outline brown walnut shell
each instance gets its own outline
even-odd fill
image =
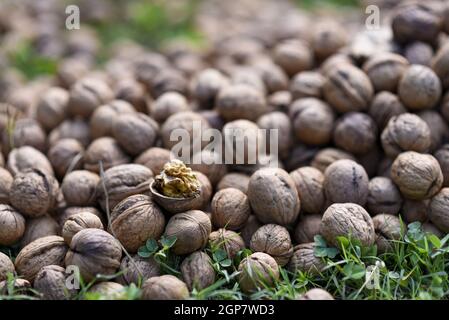
[[[210,257],[204,252],[200,251],[196,251],[185,258],[181,264],[180,268],[183,279],[190,291],[191,290],[196,289],[199,291],[212,285],[215,281],[216,274],[214,269],[212,265],[212,261]]]
[[[319,274],[323,270],[326,265],[324,261],[320,257],[316,257],[314,252],[315,248],[315,244],[313,243],[306,243],[295,246],[293,250],[294,250],[288,266],[288,269],[292,272],[299,272],[297,271],[306,272],[312,274]]]
[[[174,276],[170,275],[161,275],[163,276],[153,277],[145,281],[142,287],[142,300],[186,300],[189,296],[189,291],[185,283]]]
[[[73,215],[68,218],[65,222],[62,228],[62,236],[67,244],[70,245],[73,237],[80,231],[86,229],[90,228],[103,229],[103,225],[99,217],[92,213],[85,211]]]
[[[250,243],[250,247],[253,252],[263,252],[268,254],[275,259],[277,263],[281,266],[286,265],[290,259],[293,253],[293,247],[289,232],[286,228],[278,225],[272,224],[266,224],[257,230],[253,235]]]
[[[42,300],[68,300],[76,294],[77,290],[75,289],[67,289],[67,276],[65,268],[58,265],[50,265],[42,268],[38,273],[34,281],[34,289],[38,291]]]
[[[239,266],[240,275],[238,279],[241,290],[246,293],[256,292],[258,288],[262,288],[266,286],[271,287],[274,285],[279,278],[279,267],[275,259],[263,252],[256,252],[242,260]]]
[[[251,211],[248,199],[246,195],[238,189],[230,188],[219,190],[213,197],[211,205],[212,211],[212,222],[215,227],[220,228],[226,228],[230,230],[237,230],[242,228],[246,223],[250,215]]]

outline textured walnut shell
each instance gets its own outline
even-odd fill
[[[369,192],[366,206],[369,213],[373,216],[382,213],[396,215],[398,214],[401,208],[402,204],[402,198],[400,193],[398,189],[394,184],[391,179],[384,177],[376,177],[371,179],[369,183]]]
[[[294,231],[294,238],[298,244],[313,242],[316,234],[318,236],[321,222],[321,215],[317,214],[310,214],[301,216],[296,227]]]
[[[223,228],[216,231],[211,232],[209,236],[209,240],[211,247],[215,247],[224,250],[229,258],[232,259],[236,256],[238,252],[245,248],[245,243],[242,237],[237,233],[233,231],[224,229]]]
[[[435,106],[442,94],[442,88],[440,80],[436,74],[428,67],[420,65],[412,65],[404,73],[399,83],[398,90],[398,95],[405,106],[410,110],[416,110],[429,109]]]
[[[95,140],[90,144],[85,153],[84,162],[84,169],[98,173],[100,172],[100,167],[99,162],[101,161],[103,165],[103,169],[106,170],[112,167],[130,162],[130,159],[128,155],[127,156],[115,139],[108,137],[102,137]]]
[[[90,119],[90,129],[92,138],[95,139],[99,138],[103,136],[112,136],[112,130],[115,120],[119,118],[125,114],[133,113],[136,111],[131,104],[125,101],[121,100],[114,100],[106,104],[101,106],[96,109],[92,115]]]
[[[432,110],[424,110],[417,115],[426,122],[430,130],[431,140],[429,151],[433,153],[437,148],[439,148],[443,141],[446,141],[449,136],[449,126],[439,112]]]
[[[391,177],[392,179],[398,187],[404,197],[414,200],[421,200],[430,198],[439,191],[443,183],[443,175],[438,162],[433,156],[426,154],[422,154],[412,151],[400,153],[393,163],[391,171]]]
[[[437,39],[442,27],[442,22],[439,13],[427,3],[419,2],[406,2],[402,5],[396,7],[392,20],[392,25],[391,25],[394,37],[396,41],[402,44],[414,41],[420,41],[432,43]]]
[[[103,177],[97,186],[98,201],[103,210],[106,210],[106,197],[104,187],[105,186],[108,194],[109,208],[111,211],[119,202],[128,197],[135,194],[142,194],[149,193],[149,186],[153,179],[153,174],[151,170],[144,166],[136,164],[124,164],[116,166],[105,171]]]
[[[326,81],[323,87],[323,93],[326,101],[334,107],[336,111],[340,112],[361,111],[367,110],[374,93],[374,90],[369,78],[364,72],[356,67],[349,64],[342,64],[337,66],[328,73]]]
[[[325,202],[325,198],[323,186],[324,176],[321,171],[315,168],[306,166],[297,169],[291,172],[290,175],[295,183],[298,194],[301,201],[301,208],[304,212],[309,213],[321,213],[323,209]]]
[[[320,228],[320,234],[332,245],[337,246],[338,242],[337,237],[342,236],[357,240],[364,246],[368,246],[373,244],[375,240],[375,234],[373,222],[371,218],[364,208],[357,204],[351,203],[334,203],[324,212]]]
[[[394,247],[392,240],[399,240],[401,236],[402,229],[400,220],[397,216],[386,214],[379,214],[373,217],[373,222],[376,234],[376,240],[375,240],[379,254],[385,252],[392,251]]]
[[[332,203],[341,203],[350,202],[362,205],[366,203],[369,191],[369,181],[368,176],[365,170],[362,166],[351,160],[338,160],[328,166],[324,174],[324,180],[323,185],[326,197],[326,199]]]
[[[375,91],[388,91],[395,92],[399,81],[408,66],[408,62],[405,58],[398,54],[388,52],[377,55],[373,55],[363,66],[363,69],[370,79],[374,87]]]
[[[344,115],[336,122],[333,134],[333,138],[336,146],[345,150],[353,154],[366,154],[375,147],[377,140],[377,126],[371,117],[365,113],[355,112],[351,112]]]
[[[180,268],[183,279],[190,291],[195,288],[199,291],[211,285],[215,282],[215,271],[212,265],[212,261],[206,253],[201,251],[198,251],[191,254],[185,258],[181,264]]]
[[[430,202],[428,215],[430,220],[437,228],[446,233],[449,233],[449,188],[443,188],[432,198]]]
[[[232,172],[227,174],[221,179],[217,185],[216,190],[218,191],[227,188],[234,188],[239,190],[246,194],[248,189],[248,186],[250,178],[248,175],[241,173],[236,173]]]
[[[444,179],[443,184],[444,188],[449,186],[449,144],[444,144],[440,149],[436,151],[434,155],[438,162],[439,162],[443,175]]]
[[[68,106],[68,112],[73,115],[78,115],[86,118],[90,116],[97,107],[104,104],[113,99],[113,92],[106,83],[98,79],[91,77],[86,77],[76,82],[71,88]]]
[[[208,216],[204,212],[197,210],[193,210],[177,214],[171,217],[166,226],[164,235],[167,237],[176,237],[177,240],[172,248],[172,252],[178,255],[188,254],[205,247],[211,232],[211,222]]]
[[[158,136],[159,126],[152,118],[142,113],[128,113],[122,115],[116,119],[113,124],[112,133],[119,144],[127,153],[133,156],[136,156],[154,145]]]
[[[425,121],[420,118],[416,115],[408,113],[405,113],[390,119],[386,127],[382,133],[381,136],[382,145],[385,152],[388,156],[393,158],[403,151],[427,152],[431,145],[431,133],[429,128]]]
[[[294,249],[293,254],[288,265],[288,269],[292,272],[296,272],[300,271],[303,272],[307,272],[311,274],[319,274],[327,264],[320,257],[316,257],[314,253],[315,247],[314,243],[305,243],[295,246]]]
[[[428,44],[420,41],[415,42],[411,43],[406,46],[403,53],[404,57],[408,60],[410,64],[418,64],[427,66],[431,66],[433,55],[434,57],[434,51],[432,47]]]
[[[78,140],[74,139],[61,139],[56,142],[50,149],[48,153],[48,158],[56,173],[58,177],[63,178],[67,172],[70,168],[73,170],[78,170],[83,168],[84,147]]]
[[[250,247],[253,252],[263,252],[268,254],[275,259],[277,263],[281,266],[286,265],[290,259],[293,253],[293,247],[289,232],[286,228],[278,225],[272,224],[266,224],[257,230],[253,235],[250,243]]]
[[[97,275],[113,275],[119,267],[122,254],[122,250],[118,241],[111,235],[105,231],[98,229],[83,229],[74,236],[71,243],[70,248],[65,257],[65,262],[66,266],[73,265],[78,266],[83,280],[90,283]]]
[[[30,218],[42,216],[55,210],[57,203],[57,198],[59,190],[59,185],[56,179],[52,176],[44,172],[37,169],[30,169],[16,175],[11,186],[10,195],[10,201],[12,205],[25,215]]]
[[[311,49],[308,44],[302,41],[298,40],[286,40],[281,42],[275,46],[273,54],[273,58],[274,62],[278,65],[290,76],[292,76],[302,71],[310,69],[313,67],[313,53]]]
[[[37,104],[36,109],[36,118],[39,122],[46,130],[50,130],[56,127],[63,121],[66,116],[67,108],[67,104],[69,99],[69,95],[67,91],[61,88],[57,87],[53,87],[46,91]]]
[[[402,217],[406,223],[410,223],[418,221],[422,223],[426,222],[428,220],[428,216],[429,204],[430,200],[413,200],[405,199],[401,212]]]
[[[311,162],[311,166],[316,168],[324,173],[328,166],[334,162],[339,160],[346,159],[355,161],[355,158],[351,154],[339,149],[331,148],[324,148],[316,153],[314,157]]]
[[[259,288],[262,288],[266,286],[271,287],[276,283],[279,278],[279,267],[274,258],[267,254],[262,252],[256,252],[242,260],[238,269],[240,273],[238,279],[241,290],[246,293],[250,293],[255,291]]]
[[[111,226],[115,235],[128,252],[137,252],[140,246],[144,245],[148,239],[153,239],[158,240],[164,231],[165,223],[165,218],[161,210],[152,200],[149,196],[137,194],[126,198],[115,206],[111,214]]]
[[[294,133],[297,139],[302,142],[311,145],[323,145],[329,143],[332,137],[332,133],[335,117],[334,113],[330,107],[324,102],[316,98],[302,98],[293,102],[289,109],[289,115],[291,120]]]
[[[128,285],[132,283],[137,285],[146,281],[147,279],[161,275],[160,274],[160,265],[152,258],[143,258],[135,254],[132,258],[132,262],[128,256],[124,257],[121,262],[120,269],[123,273],[119,278],[118,281],[124,285]]]
[[[291,81],[289,89],[292,95],[292,99],[297,99],[304,98],[308,97],[321,98],[322,94],[322,88],[326,79],[319,73],[314,71],[303,71],[294,76]]]
[[[16,278],[13,282],[14,294],[17,295],[21,294],[26,295],[30,293],[31,285],[31,284],[28,280],[24,279]],[[8,293],[8,283],[6,280],[0,282],[0,295],[7,295]]]
[[[449,45],[447,44],[446,44],[440,48],[437,52],[435,56],[432,61],[432,68],[433,70],[438,76],[440,78],[443,85],[444,89],[447,89],[449,86]]]
[[[193,81],[192,88],[192,93],[195,98],[200,102],[200,104],[206,108],[209,108],[213,106],[216,100],[216,97],[219,92],[224,86],[228,85],[228,80],[220,71],[213,69],[206,69],[198,73],[198,74]]]
[[[294,181],[284,170],[276,168],[265,168],[257,171],[251,176],[248,188],[248,198],[252,209],[259,220],[264,223],[274,223],[282,225],[289,225],[295,221],[299,214],[300,206],[300,202]]]
[[[32,219],[28,219],[26,223],[26,227],[25,232],[20,242],[21,246],[23,247],[36,240],[43,237],[55,235],[59,235],[60,228],[58,223],[51,217],[46,215],[40,217]]]
[[[94,285],[90,288],[88,292],[91,293],[100,295],[102,299],[111,300],[118,300],[124,297],[124,292],[125,288],[120,284],[115,282],[107,281],[105,282],[101,282]]]
[[[66,202],[68,206],[90,206],[95,204],[96,200],[96,189],[100,179],[99,175],[89,171],[85,170],[77,170],[69,173],[65,176],[61,186],[62,191]]]
[[[70,245],[71,241],[75,234],[82,230],[90,228],[103,229],[103,225],[99,217],[92,213],[85,211],[73,215],[68,218],[65,222],[62,229],[62,236],[67,244]]]
[[[251,211],[248,199],[246,195],[238,189],[231,188],[227,188],[216,192],[211,202],[212,214],[212,222],[215,227],[220,228],[226,228],[230,230],[237,230],[242,228],[245,224],[250,215]]]
[[[298,298],[297,300],[334,300],[333,296],[328,292],[325,290],[318,288],[314,288],[309,290]]]
[[[32,282],[41,268],[50,265],[64,266],[64,258],[67,252],[67,246],[64,242],[64,238],[57,236],[48,236],[46,237],[40,238],[30,243],[21,250],[15,260],[15,266],[18,274],[24,277],[23,278]]]
[[[246,84],[234,84],[223,88],[219,93],[217,97],[216,106],[218,113],[227,121],[231,121],[239,119],[244,119],[254,121],[260,116],[269,111],[264,95],[258,89]]]
[[[46,135],[44,131],[40,125],[36,120],[29,118],[22,118],[15,121],[14,128],[10,134],[6,129],[3,133],[2,140],[2,148],[4,154],[8,154],[12,149],[20,147],[27,145],[33,147],[42,152],[45,152],[47,147],[46,140]]]
[[[14,176],[21,172],[25,171],[29,169],[38,169],[41,171],[49,173],[51,175],[55,174],[54,173],[52,166],[46,156],[38,150],[30,146],[25,146],[13,149],[8,156],[7,164],[7,168],[12,174]]]
[[[166,92],[159,97],[152,106],[150,116],[155,120],[160,123],[162,123],[168,118],[172,115],[180,112],[189,110],[189,105],[187,100],[184,96],[177,92]]]
[[[5,169],[0,167],[0,202],[4,204],[8,204],[9,202],[9,195],[11,186],[13,181],[13,177],[10,172]]]
[[[7,246],[11,245],[19,241],[23,235],[25,231],[25,220],[23,216],[11,206],[4,204],[0,204],[0,245]]]
[[[69,218],[79,213],[85,212],[90,213],[96,215],[104,224],[105,220],[103,216],[103,213],[98,210],[97,208],[93,207],[67,207],[62,210],[56,217],[56,219],[61,228],[61,230],[68,218]]]
[[[391,118],[407,112],[405,108],[397,95],[386,91],[382,91],[375,95],[370,105],[369,110],[369,114],[376,123],[379,129],[382,130],[386,127],[388,123]]]
[[[77,293],[75,289],[68,289],[66,284],[67,276],[65,268],[58,265],[50,265],[44,267],[38,272],[34,281],[34,289],[40,293],[41,299],[46,300],[67,300]]]
[[[13,273],[14,275],[15,269],[14,264],[8,256],[1,252],[0,253],[0,282],[1,282],[7,279],[7,274],[9,273]]]
[[[134,160],[134,163],[146,166],[156,175],[160,174],[163,169],[163,166],[172,159],[172,155],[170,150],[165,149],[157,147],[153,147],[145,151]]]
[[[312,30],[311,41],[312,47],[316,57],[321,60],[322,60],[337,53],[339,49],[345,45],[348,40],[347,33],[343,26],[337,22],[329,19],[316,24]]]
[[[149,98],[145,89],[144,85],[137,81],[131,77],[126,78],[121,80],[115,85],[116,98],[129,103],[138,111],[144,113],[148,113],[149,107]]]
[[[66,139],[73,139],[77,140],[85,147],[91,142],[90,129],[88,123],[84,120],[80,118],[76,117],[71,119],[64,120],[60,125],[51,131],[48,138],[50,146],[54,146],[59,140]]]
[[[189,298],[189,291],[185,283],[177,278],[171,275],[165,275],[157,277],[153,277],[145,281],[142,287],[142,300],[183,300]]]
[[[445,234],[440,230],[433,224],[429,222],[426,222],[422,224],[422,228],[425,233],[428,233],[436,235],[438,238],[442,238]]]

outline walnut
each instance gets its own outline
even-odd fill
[[[142,287],[142,300],[183,300],[189,298],[189,291],[185,283],[177,278],[171,275],[165,275],[157,277],[153,277],[145,281]]]
[[[298,298],[298,300],[334,300],[333,296],[328,292],[325,290],[318,288],[314,288],[309,290]]]
[[[97,174],[86,170],[78,170],[68,173],[64,178],[61,187],[62,192],[67,205],[72,206],[90,206],[95,204],[96,200],[96,189],[99,182],[100,178]]]
[[[400,192],[391,179],[384,177],[376,177],[371,179],[369,183],[369,192],[366,206],[369,213],[373,216],[382,213],[396,215],[398,214],[401,208],[402,204],[402,198]]]
[[[210,233],[209,238],[209,243],[212,248],[218,248],[224,250],[229,258],[232,259],[236,256],[238,252],[245,248],[245,244],[243,238],[237,233],[233,231],[224,229],[223,228],[217,230]]]
[[[9,195],[11,186],[13,181],[13,177],[10,172],[5,169],[0,167],[0,202],[4,204],[8,204],[9,202]]]
[[[313,159],[312,158],[311,166],[316,168],[324,173],[328,166],[334,162],[338,160],[346,159],[355,161],[356,160],[351,154],[339,149],[331,148],[324,148],[316,153]]]
[[[67,91],[61,88],[57,87],[52,87],[46,91],[37,104],[36,109],[36,118],[39,122],[46,130],[50,130],[56,127],[63,121],[66,116],[67,110],[67,104],[69,99],[69,95]]]
[[[1,282],[7,279],[7,274],[10,273],[14,274],[15,270],[14,264],[8,256],[1,252],[0,253],[0,282]]]
[[[151,197],[145,195],[137,194],[126,198],[117,204],[111,214],[111,227],[115,235],[125,248],[130,252],[134,253],[149,239],[159,239],[164,230],[165,222],[165,218],[161,210],[157,205],[153,203]]]
[[[8,155],[7,165],[7,169],[11,172],[13,176],[17,175],[20,172],[30,169],[38,169],[51,175],[55,174],[54,173],[52,166],[46,156],[38,150],[30,146],[25,146],[13,149]]]
[[[99,138],[103,136],[112,136],[113,131],[113,127],[115,120],[126,114],[135,113],[135,110],[131,104],[125,101],[121,100],[113,100],[106,104],[99,107],[95,110],[90,118],[90,130],[92,138],[95,139]]]
[[[23,247],[36,240],[43,237],[55,235],[59,235],[60,228],[58,223],[51,217],[46,215],[40,217],[27,220],[25,232],[20,242],[21,246]]]
[[[429,204],[430,200],[413,200],[405,199],[403,205],[401,212],[402,217],[406,223],[410,223],[418,221],[422,223],[426,222],[428,220],[428,216]]]
[[[241,229],[240,234],[243,239],[246,246],[246,247],[250,247],[250,243],[252,235],[259,229],[262,225],[257,219],[255,215],[251,214],[243,228]]]
[[[320,228],[320,234],[325,238],[327,242],[335,246],[338,245],[337,237],[341,236],[348,237],[354,240],[360,241],[362,245],[367,246],[372,245],[375,240],[375,234],[373,222],[371,218],[364,208],[357,204],[353,203],[334,203],[324,212]]]
[[[315,168],[307,166],[303,166],[291,172],[290,175],[295,183],[298,195],[301,201],[301,208],[304,212],[309,213],[321,213],[325,204],[325,198],[323,186],[324,176],[321,171]]]
[[[402,230],[401,223],[398,217],[393,215],[387,214],[377,214],[373,219],[374,226],[376,234],[376,240],[375,240],[377,247],[379,253],[384,253],[393,250],[394,246],[392,240],[399,240],[401,236]]]
[[[328,166],[324,174],[324,180],[323,184],[324,190],[327,200],[333,203],[339,203],[350,202],[362,205],[366,203],[369,191],[369,183],[368,176],[365,170],[362,166],[351,160],[338,160]]]
[[[151,170],[144,166],[136,164],[123,164],[111,168],[105,171],[103,176],[97,186],[98,201],[102,209],[106,210],[107,204],[111,211],[119,202],[128,197],[135,194],[149,194],[150,184],[153,178],[153,174]],[[107,192],[108,198],[108,205],[106,202],[106,196],[105,192]]]
[[[177,92],[166,92],[159,97],[152,106],[150,114],[155,121],[162,123],[168,118],[172,115],[184,111],[188,111],[190,108],[187,100],[184,96]]]
[[[281,266],[286,265],[290,259],[293,253],[293,247],[291,239],[288,230],[284,227],[278,225],[272,224],[266,224],[257,230],[253,235],[251,239],[250,245],[252,252],[264,252],[268,254],[275,259],[277,263]]]
[[[240,272],[238,280],[241,290],[246,293],[250,293],[267,286],[272,287],[279,278],[279,268],[276,260],[266,253],[260,252],[256,252],[242,260],[238,269]]]
[[[160,274],[160,267],[158,263],[152,258],[143,258],[137,255],[132,255],[132,262],[128,256],[124,257],[121,262],[120,269],[123,273],[119,278],[118,281],[124,285],[128,285],[132,283],[138,285],[146,281],[147,279],[161,275]]]
[[[66,284],[67,277],[65,268],[58,265],[49,265],[44,267],[38,272],[34,281],[34,289],[38,291],[40,295],[42,300],[68,300],[76,294],[77,290],[75,289],[69,289]]]
[[[159,174],[163,169],[164,165],[172,159],[172,155],[170,150],[165,149],[157,147],[152,147],[145,151],[134,160],[134,163],[143,165],[149,168],[155,174]]]
[[[27,280],[33,282],[40,269],[46,266],[53,265],[64,266],[64,258],[68,249],[62,237],[56,236],[48,236],[46,237],[40,238],[30,243],[21,250],[15,260],[15,266],[18,274],[22,276]]]
[[[100,167],[99,162],[101,161],[103,165],[103,169],[106,170],[112,167],[131,162],[130,159],[118,144],[116,140],[110,137],[102,137],[95,140],[90,144],[85,153],[84,160],[84,169],[98,173],[100,172]]]
[[[428,215],[430,220],[437,228],[446,233],[449,233],[449,210],[448,212],[449,204],[449,188],[443,188],[431,199],[429,207]]]
[[[36,169],[29,169],[16,175],[11,186],[10,195],[10,200],[11,204],[25,215],[31,218],[38,217],[51,212],[56,209],[57,202],[56,202],[59,190],[59,185],[56,179],[47,173]]]
[[[438,162],[433,156],[426,154],[422,154],[412,151],[400,153],[393,163],[391,171],[391,175],[392,179],[398,187],[404,197],[414,200],[421,200],[430,198],[439,191],[443,183],[443,175]]]
[[[212,265],[212,261],[208,255],[204,252],[200,251],[196,251],[191,254],[184,259],[180,267],[183,279],[187,286],[188,286],[189,290],[193,290],[194,288],[199,291],[211,285],[215,282],[215,271]]]
[[[56,142],[50,149],[48,153],[48,159],[53,167],[58,177],[62,178],[65,176],[69,169],[76,170],[82,169],[84,165],[83,161],[84,153],[84,147],[78,140],[74,139],[61,139]]]
[[[90,282],[98,275],[113,275],[119,267],[122,254],[122,250],[118,241],[108,233],[99,229],[83,229],[76,234],[72,239],[70,246],[70,248],[65,257],[65,262],[66,266],[73,265],[78,266],[82,279],[86,282]]]
[[[315,243],[304,243],[294,247],[292,256],[289,263],[288,268],[291,272],[299,272],[297,271],[306,272],[312,274],[319,274],[323,270],[326,265],[324,261],[320,257],[316,257],[314,253],[315,247]]]
[[[62,228],[62,235],[66,243],[67,243],[69,246],[75,234],[82,230],[86,229],[91,228],[103,229],[103,225],[99,217],[92,213],[85,211],[73,215],[68,218],[65,222]]]
[[[313,242],[316,234],[318,236],[321,222],[321,215],[317,214],[310,214],[301,216],[295,229],[294,234],[294,238],[298,244]]]
[[[242,228],[245,224],[251,212],[248,198],[244,193],[237,189],[231,188],[227,188],[219,191],[213,197],[211,205],[212,209],[212,222],[215,227],[220,228],[226,228],[230,230],[237,230]]]
[[[248,175],[242,173],[238,173],[232,172],[233,173],[229,173],[222,177],[222,178],[217,185],[216,190],[218,191],[227,188],[234,188],[239,190],[246,194],[248,189],[248,186],[250,178]]]
[[[382,145],[385,152],[388,156],[393,158],[403,151],[427,152],[431,145],[431,132],[426,122],[414,114],[406,113],[393,117],[389,121],[381,136]]]
[[[166,226],[164,235],[168,237],[176,236],[177,240],[172,248],[172,252],[178,255],[188,254],[205,247],[211,232],[211,222],[208,216],[204,212],[197,210],[193,210],[177,214],[171,217]]]
[[[99,295],[101,299],[112,300],[119,300],[123,298],[124,298],[124,292],[125,288],[120,284],[115,282],[107,281],[105,282],[101,282],[94,285],[90,288],[88,292],[90,293],[97,294]]]
[[[276,168],[265,168],[256,171],[251,177],[248,188],[248,198],[252,209],[259,220],[264,223],[276,223],[282,225],[288,225],[293,223],[299,215],[300,206],[300,202],[294,181],[284,170]]]

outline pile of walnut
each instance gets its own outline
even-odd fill
[[[69,299],[78,293],[65,287],[67,266],[77,265],[84,282],[92,281],[99,275],[113,275],[121,271],[117,279],[97,282],[90,290],[116,298],[125,285],[142,283],[142,299],[186,299],[193,289],[201,290],[215,282],[216,274],[206,247],[220,247],[232,258],[245,247],[255,252],[240,262],[238,282],[243,293],[251,293],[278,280],[280,267],[316,273],[323,268],[322,260],[314,256],[314,236],[321,234],[330,245],[337,245],[337,236],[350,236],[367,246],[377,244],[380,253],[391,250],[391,240],[399,238],[401,230],[399,215],[407,223],[419,221],[425,230],[441,236],[449,232],[449,143],[449,43],[449,10],[442,1],[405,4],[393,12],[391,23],[392,37],[382,38],[370,49],[350,40],[344,27],[332,20],[320,21],[301,34],[289,33],[288,24],[279,25],[279,31],[260,38],[235,36],[224,39],[201,52],[175,45],[160,53],[148,51],[131,42],[121,44],[102,70],[92,70],[92,61],[97,53],[96,36],[80,29],[77,40],[69,42],[68,56],[61,60],[57,75],[47,81],[23,83],[11,67],[1,74],[0,95],[4,102],[0,115],[2,158],[0,172],[0,246],[20,249],[14,261],[0,252],[0,292],[7,295],[6,273],[15,273],[17,290],[36,289],[43,299]],[[191,130],[193,121],[201,121],[203,128],[250,128],[279,129],[280,169],[254,165],[190,165],[201,186],[197,196],[183,202],[154,195],[149,186],[171,158],[170,133],[179,128]],[[162,274],[160,265],[152,258],[141,258],[136,251],[150,239],[158,240],[163,236],[177,238],[171,251],[182,258],[179,277]],[[316,289],[300,299],[332,299],[331,295]],[[217,154],[204,150],[203,159],[215,159]]]

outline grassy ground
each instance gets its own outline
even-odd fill
[[[252,252],[247,249],[241,251],[232,262],[220,248],[207,248],[206,251],[210,256],[217,274],[217,281],[211,286],[200,291],[193,289],[191,299],[222,299],[229,300],[252,299],[294,299],[311,288],[322,288],[327,290],[337,299],[359,299],[366,300],[387,299],[391,300],[402,299],[447,299],[449,295],[449,283],[448,279],[449,263],[449,235],[441,239],[432,234],[422,232],[420,223],[414,223],[409,225],[399,241],[392,241],[393,251],[378,256],[375,247],[363,247],[345,238],[339,239],[341,248],[328,247],[320,235],[315,238],[315,255],[323,260],[327,267],[319,274],[299,272],[293,273],[284,268],[280,269],[280,278],[272,288],[261,284],[260,290],[248,296],[241,292],[238,282],[238,265],[243,258]],[[180,259],[169,252],[176,239],[163,239],[159,243],[150,239],[145,247],[140,249],[139,253],[142,257],[153,258],[160,263],[163,273],[180,276],[179,267]],[[97,294],[87,293],[89,289],[93,283],[83,284],[79,294],[73,299],[103,300],[111,298]],[[125,288],[122,294],[112,298],[121,299],[139,299],[140,295],[139,285],[132,285]],[[366,277],[366,270],[370,265],[379,270],[379,288],[368,287],[369,282]],[[25,296],[14,291],[11,284],[10,296],[0,296],[0,299],[23,299]],[[4,247],[2,251],[9,253]],[[10,283],[15,280],[11,276]],[[119,274],[107,278],[113,278]]]

